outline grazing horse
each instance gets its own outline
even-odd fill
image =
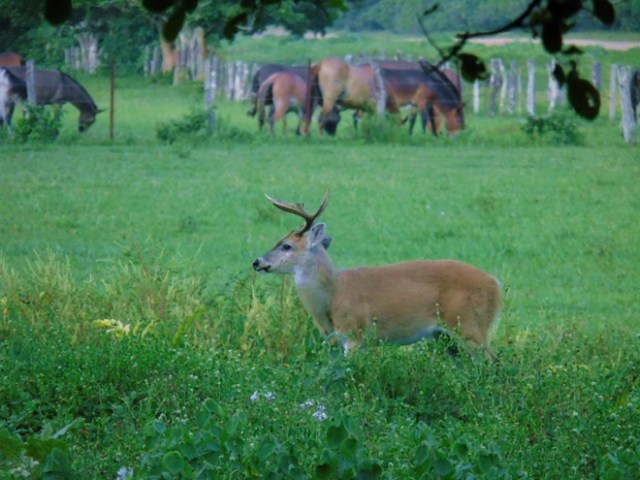
[[[303,66],[289,66],[278,64],[266,64],[258,69],[254,75],[252,80],[252,84],[250,96],[250,100],[252,104],[252,108],[246,113],[253,118],[257,112],[257,98],[260,85],[271,75],[278,72],[286,72],[298,75],[306,82],[307,78],[308,68]],[[270,106],[270,103],[265,104]]]
[[[18,53],[12,52],[4,52],[0,54],[0,67],[4,67],[21,66],[25,65],[25,61]]]
[[[265,121],[265,105],[271,105],[268,120],[271,134],[273,135],[274,123],[281,119],[283,126],[283,134],[286,134],[286,114],[290,111],[297,111],[298,115],[298,126],[296,130],[296,134],[300,134],[300,126],[304,118],[306,91],[307,86],[305,81],[298,75],[294,73],[282,71],[271,75],[261,83],[257,95],[257,105],[259,128],[262,129]]]
[[[439,134],[439,116],[443,114],[449,135],[453,135],[464,128],[464,119],[459,80],[453,72],[447,70],[443,72],[428,64],[394,61],[380,62],[381,69],[388,95],[394,98],[394,101],[399,107],[410,105],[414,108],[409,117],[410,123],[409,133],[411,133],[413,129],[417,112],[421,112],[423,123],[422,123],[424,131],[428,120],[431,125],[432,134]]]
[[[95,121],[96,116],[100,111],[91,97],[84,87],[70,76],[58,70],[34,70],[35,96],[36,105],[56,105],[61,106],[65,103],[72,103],[79,111],[79,131],[82,132],[88,129]],[[5,122],[9,128],[16,102],[27,102],[26,67],[7,67],[0,69],[0,126]]]
[[[310,70],[307,93],[307,101],[310,106],[307,110],[304,124],[303,133],[308,134],[312,115],[317,103],[322,106],[318,121],[320,135],[324,130],[330,135],[334,135],[339,121],[339,117],[335,108],[346,109],[353,109],[363,112],[371,112],[376,110],[377,106],[376,94],[377,90],[373,69],[369,66],[357,66],[349,64],[336,58],[328,58],[312,66]],[[386,109],[391,113],[398,113],[399,109],[390,96],[387,100]]]
[[[630,86],[630,96],[632,105],[634,121],[637,121],[637,107],[640,102],[640,69],[636,69],[633,73],[631,77]]]

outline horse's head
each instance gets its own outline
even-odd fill
[[[337,127],[341,119],[341,117],[337,109],[335,107],[330,113],[326,114],[321,114],[319,118],[319,123],[321,127],[328,135],[335,136],[337,129]]]
[[[103,111],[103,109],[99,109],[95,110],[85,110],[81,111],[79,118],[79,124],[78,128],[79,132],[84,132],[95,122],[97,114]]]

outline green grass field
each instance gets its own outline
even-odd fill
[[[257,135],[255,121],[246,117],[247,104],[218,103],[219,132],[211,139],[190,138],[168,145],[156,140],[157,124],[185,116],[202,102],[197,84],[177,87],[125,78],[117,86],[116,140],[109,142],[107,118],[101,118],[85,136],[75,134],[76,111],[65,109],[62,136],[51,144],[0,142],[0,478],[16,478],[27,472],[41,478],[148,478],[635,478],[640,468],[640,332],[637,277],[640,266],[640,200],[638,146],[624,144],[617,124],[603,116],[591,124],[573,119],[584,138],[584,145],[558,145],[523,134],[524,117],[467,117],[468,128],[456,139],[404,135],[388,126],[370,125],[355,133],[346,119],[336,138]],[[330,252],[336,265],[343,268],[422,258],[454,258],[474,264],[501,279],[505,301],[492,344],[502,361],[497,367],[465,355],[451,362],[443,345],[424,342],[411,347],[368,344],[348,357],[324,342],[301,307],[289,280],[253,274],[250,263],[299,223],[270,205],[263,193],[315,207],[328,189],[332,197],[323,218],[334,240]],[[100,105],[107,105],[106,78],[84,79]]]

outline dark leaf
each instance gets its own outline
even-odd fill
[[[328,428],[327,434],[327,438],[329,446],[333,448],[338,448],[342,443],[348,437],[348,433],[342,425],[337,426],[332,426]]]
[[[461,74],[465,81],[469,82],[473,82],[476,80],[484,80],[488,78],[489,74],[483,61],[473,54],[464,53],[460,53],[457,57],[460,63]]]
[[[553,71],[553,75],[554,77],[562,87],[564,84],[566,80],[566,76],[564,70],[560,64],[556,64]]]
[[[45,19],[52,25],[58,25],[69,19],[72,13],[72,4],[71,0],[46,0],[44,12]]]
[[[558,18],[567,19],[574,16],[579,12],[582,7],[583,0],[550,0],[549,3],[548,10],[554,17]]]
[[[600,108],[600,95],[597,89],[588,81],[580,78],[575,75],[570,75],[567,84],[567,95],[570,104],[577,114],[586,119],[593,120],[598,116]]]
[[[556,22],[551,21],[544,24],[541,34],[542,39],[542,43],[545,49],[549,53],[554,54],[558,52],[562,49],[562,42],[563,42],[561,29],[560,24]]]
[[[175,0],[143,0],[143,7],[147,10],[154,13],[162,13],[175,4]]]
[[[184,10],[175,10],[169,17],[167,21],[164,25],[162,31],[163,38],[168,41],[172,41],[176,39],[182,28],[185,20],[186,14]]]
[[[240,26],[247,23],[248,17],[248,13],[244,12],[240,14],[233,17],[226,22],[223,29],[223,34],[226,39],[233,39],[238,31],[240,30]]]
[[[428,8],[423,11],[422,16],[424,17],[429,15],[433,13],[439,8],[439,4],[437,3],[435,3],[435,4]]]
[[[181,4],[183,9],[187,12],[192,12],[197,8],[199,1],[200,0],[182,0]]]
[[[583,50],[576,46],[572,45],[570,45],[561,52],[565,55],[581,55],[583,52]]]
[[[335,478],[336,469],[334,465],[327,463],[323,463],[325,464],[318,465],[315,472],[316,474],[316,478],[322,479],[326,479]]]
[[[611,25],[615,20],[615,10],[611,3],[607,0],[593,0],[593,13],[600,21],[606,25]]]

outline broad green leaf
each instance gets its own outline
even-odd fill
[[[327,431],[327,437],[328,445],[333,448],[338,448],[341,444],[348,436],[347,432],[342,425],[334,426],[329,427]]]
[[[16,436],[11,435],[7,429],[0,429],[0,456],[4,457],[11,460],[19,457],[24,448],[24,444],[20,438]]]
[[[162,459],[162,467],[167,471],[172,474],[178,474],[183,472],[187,466],[187,465],[182,456],[179,452],[175,451],[170,451],[165,454]]]

